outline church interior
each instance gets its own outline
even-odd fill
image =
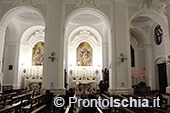
[[[68,108],[67,104],[63,107],[57,107],[52,103],[56,97],[61,97],[65,98],[67,103],[67,96],[73,96],[79,98],[87,98],[92,95],[95,98],[110,99],[110,97],[121,99],[129,99],[129,97],[137,98],[141,97],[146,98],[152,102],[152,99],[158,91],[161,96],[161,108],[150,107],[146,108],[125,107],[97,107],[95,113],[170,113],[170,0],[0,0],[0,113],[56,113],[86,113],[85,109],[73,106]],[[45,98],[49,101],[44,102]],[[50,99],[46,98],[51,95]],[[92,113],[94,109],[90,108],[88,110],[92,109]]]

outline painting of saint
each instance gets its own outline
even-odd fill
[[[80,43],[77,49],[77,61],[76,62],[77,66],[92,66],[93,65],[92,62],[92,48],[89,43],[85,42],[81,42],[83,43]]]
[[[40,42],[36,43],[32,50],[32,66],[39,66],[43,65],[44,55],[44,42]]]

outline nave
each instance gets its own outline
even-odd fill
[[[0,94],[0,110],[2,113],[7,112],[24,112],[29,113],[34,112],[57,113],[75,113],[92,112],[115,113],[119,112],[136,113],[143,113],[169,112],[170,96],[170,7],[170,0],[0,0]],[[103,107],[99,106],[100,102],[105,99],[111,100],[111,98],[123,100],[123,99],[130,100],[132,96],[134,99],[145,98],[149,99],[149,105],[155,102],[152,98],[159,95],[161,99],[160,103],[162,107],[132,107],[128,106],[110,107]],[[79,108],[77,102],[68,108],[68,97],[74,97],[77,99],[86,99],[86,105],[90,100],[101,98],[103,99],[97,102],[98,107],[86,108],[81,105]],[[54,104],[56,97],[62,97],[66,103],[63,107],[56,107]]]

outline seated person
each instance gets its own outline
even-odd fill
[[[159,106],[156,106],[159,107],[160,106],[161,107],[163,103],[163,97],[158,89],[156,89],[155,92],[155,97],[159,97],[160,101],[159,99]]]
[[[73,97],[74,96],[74,92],[72,88],[70,88],[66,93],[65,99],[66,105],[69,105],[69,97]]]
[[[94,100],[92,107],[88,106],[90,107],[84,107],[78,112],[81,113],[88,113],[90,110],[90,113],[94,113],[98,112],[97,107],[95,107],[95,102]],[[90,94],[88,96],[89,101],[91,99],[95,99],[94,95]]]
[[[46,90],[46,94],[44,100],[44,104],[46,104],[46,111],[49,111],[51,106],[52,98],[53,100],[53,93],[52,93],[48,90]]]

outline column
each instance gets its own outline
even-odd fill
[[[170,64],[168,64],[167,67],[167,77],[168,87],[166,88],[166,92],[169,93],[170,93]],[[167,7],[166,12],[167,10],[166,14],[168,22],[168,32],[170,33],[170,1],[169,4],[167,2]],[[170,35],[168,37],[168,42],[165,43],[169,43],[166,45],[168,45],[167,49],[168,55],[166,56],[169,56],[170,55],[168,49],[169,46],[170,48]],[[168,60],[170,60],[169,58]]]
[[[1,88],[0,92],[2,92],[3,76],[2,68],[3,60],[4,46],[5,36],[5,31],[1,26],[0,28],[0,88],[1,86],[0,90]]]
[[[60,1],[52,1],[47,5],[46,24],[45,41],[44,56],[44,60],[43,77],[42,86],[44,91],[48,89],[52,91],[56,94],[63,94],[65,93],[64,84],[64,76],[63,72],[64,72],[63,66],[63,62],[64,40],[63,31],[61,31],[61,29],[64,30],[61,27],[62,19],[61,21],[62,11],[62,2]],[[52,52],[56,53],[55,54],[53,57],[55,58],[53,62],[49,57],[50,57]]]
[[[116,0],[118,1],[114,1],[114,8],[112,9],[114,14],[113,17],[112,29],[113,29],[112,33],[113,35],[111,43],[112,41],[112,62],[111,67],[112,65],[111,72],[112,72],[110,78],[111,79],[109,83],[111,84],[110,87],[110,88],[114,88],[114,94],[127,94],[132,93],[131,84],[131,72],[130,47],[130,41],[128,16],[128,7],[127,7],[125,2],[124,1],[120,1]],[[119,58],[121,53],[123,53],[125,59],[126,57],[127,59],[122,62],[121,62]]]
[[[151,44],[147,44],[149,45],[145,45],[145,52],[146,66],[146,74],[147,72],[146,79],[146,84],[152,88],[150,89],[155,89],[155,83],[153,83],[157,80],[155,80],[156,78],[155,77],[155,73],[153,76],[153,66],[152,62],[153,64],[152,53],[152,49]]]
[[[116,63],[115,46],[115,38],[113,34],[113,31],[110,35],[112,36],[108,36],[109,38],[109,52],[108,50],[109,56],[109,68],[108,66],[109,70],[109,89],[108,90],[111,95],[114,94],[115,94],[116,84],[116,65],[115,67]]]

